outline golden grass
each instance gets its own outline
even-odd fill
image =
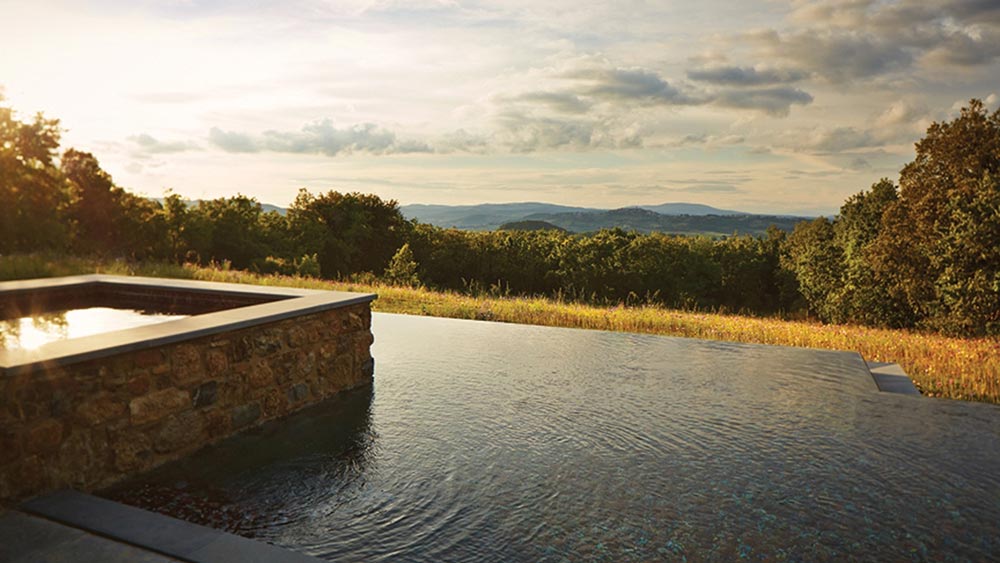
[[[671,310],[658,307],[603,307],[538,298],[472,296],[450,292],[269,275],[193,266],[134,265],[80,261],[71,265],[59,264],[50,275],[99,271],[108,273],[181,277],[201,280],[379,293],[372,309],[384,312],[528,324],[643,333],[707,339],[851,351],[859,352],[865,359],[899,363],[925,395],[994,403],[1000,403],[1000,338],[964,339],[911,331],[878,329],[849,325],[827,325],[811,322]],[[6,266],[11,257],[0,258],[0,279],[9,279]],[[43,268],[32,268],[34,276],[45,275]]]

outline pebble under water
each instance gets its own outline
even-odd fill
[[[1000,557],[1000,407],[878,392],[857,354],[592,331],[380,314],[373,315],[375,384],[232,439],[104,493],[107,497],[286,547],[332,561],[398,562],[735,561],[983,561]]]

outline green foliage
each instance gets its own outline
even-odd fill
[[[157,203],[130,193],[115,185],[110,175],[101,168],[96,158],[90,153],[69,149],[62,155],[60,168],[68,184],[72,199],[66,215],[74,228],[73,246],[76,250],[91,253],[110,253],[135,257],[158,257],[163,255],[165,242],[162,236],[166,228],[165,217],[161,206]]]
[[[899,199],[886,210],[881,232],[874,244],[870,259],[879,279],[884,280],[888,292],[906,304],[915,322],[922,326],[957,334],[978,335],[1000,333],[1000,261],[996,252],[1000,244],[1000,232],[997,228],[1000,198],[997,181],[1000,176],[1000,110],[989,113],[980,101],[973,99],[955,120],[931,125],[925,137],[916,146],[916,158],[901,171]]]
[[[383,277],[386,282],[393,285],[412,287],[416,287],[420,285],[418,273],[418,265],[414,258],[413,253],[408,243],[404,243],[393,256],[384,272]]]
[[[69,196],[59,170],[55,163],[60,137],[59,121],[47,119],[38,113],[30,123],[18,120],[11,108],[0,106],[0,253],[58,249],[66,244],[69,234],[67,226],[60,216],[69,203]]]
[[[834,242],[835,233],[833,223],[824,217],[820,217],[810,222],[803,222],[798,224],[785,245],[785,266],[796,274],[800,290],[811,311],[826,321],[839,322],[842,316],[839,300],[839,292],[841,288],[841,272],[843,261],[843,251]]]
[[[404,243],[411,226],[401,215],[396,200],[383,201],[375,195],[355,193],[343,194],[333,191],[317,196],[302,189],[287,214],[290,233],[300,252],[317,255],[323,276],[336,277],[359,272],[382,272],[398,248]]]
[[[886,285],[871,266],[874,242],[881,232],[883,214],[898,198],[897,188],[889,179],[882,179],[869,190],[857,193],[846,201],[833,221],[820,218],[808,224],[800,224],[785,243],[785,265],[796,277],[809,309],[825,321],[890,326],[906,326],[910,324],[906,306],[888,291]]]
[[[317,255],[315,254],[305,254],[300,259],[295,262],[295,269],[297,275],[305,277],[318,278],[321,274],[321,269]]]
[[[232,197],[201,201],[194,207],[190,209],[187,232],[189,236],[188,243],[203,261],[214,261],[229,260],[237,269],[246,269],[270,254],[262,227],[264,213],[260,204],[256,199],[241,195]]]

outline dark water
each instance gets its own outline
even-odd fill
[[[857,354],[379,314],[374,318],[376,384],[168,467],[108,495],[335,561],[395,562],[764,561],[982,561],[1000,558],[1000,407],[878,393]]]

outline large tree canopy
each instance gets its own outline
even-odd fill
[[[916,158],[901,171],[899,199],[889,206],[883,217],[882,229],[871,255],[872,265],[891,293],[905,300],[920,324],[949,332],[964,334],[1000,334],[1000,161],[1000,110],[989,113],[980,101],[973,99],[955,120],[931,125],[925,137],[916,146]]]
[[[19,121],[11,108],[0,106],[0,252],[25,251],[54,248],[64,244],[68,230],[58,214],[68,205],[68,195],[60,173],[54,163],[60,139],[59,121],[47,119],[38,113],[31,122]]]

